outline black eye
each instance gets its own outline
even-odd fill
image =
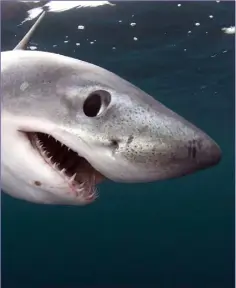
[[[108,92],[104,90],[98,90],[93,92],[87,97],[87,98],[84,103],[83,108],[84,114],[89,117],[95,117],[101,115],[106,109],[110,103],[111,101],[111,94]]]

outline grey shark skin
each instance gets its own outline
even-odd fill
[[[1,147],[2,189],[14,197],[37,203],[81,205],[93,202],[97,196],[95,185],[105,178],[118,182],[147,182],[178,177],[218,164],[221,158],[221,151],[217,144],[205,133],[187,121],[135,86],[114,74],[102,68],[89,63],[57,54],[37,51],[14,50],[1,53],[2,135],[2,143]],[[74,168],[76,176],[69,175],[68,168],[77,156],[78,160]],[[73,157],[66,154],[65,149],[76,152]]]

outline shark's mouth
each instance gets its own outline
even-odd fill
[[[70,189],[69,190],[76,196],[81,197],[88,201],[92,201],[98,196],[97,193],[96,185],[100,182],[106,178],[95,170],[88,161],[70,148],[53,137],[48,134],[37,132],[27,132],[26,134],[32,146],[37,150],[39,154],[49,166],[57,172],[65,181],[68,185]]]

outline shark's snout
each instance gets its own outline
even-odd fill
[[[162,175],[166,178],[173,177],[177,177],[192,173],[199,170],[202,170],[215,165],[219,163],[221,158],[221,151],[219,147],[209,136],[204,133],[200,131],[195,132],[193,137],[189,137],[186,134],[181,141],[179,138],[176,142],[173,138],[169,149],[165,152],[170,155],[168,162],[165,163],[169,168],[166,169],[166,175]]]
[[[215,165],[219,163],[221,159],[221,150],[214,140],[201,130],[177,115],[162,115],[154,113],[156,115],[146,115],[142,122],[145,125],[139,125],[139,129],[131,131],[133,134],[127,135],[120,140],[114,154],[117,166],[114,170],[116,173],[112,172],[112,165],[109,166],[108,177],[114,180],[125,182],[146,182],[180,177]]]
[[[147,170],[156,170],[156,180],[172,178],[183,176],[215,165],[219,163],[221,159],[221,150],[214,140],[202,131],[186,121],[181,119],[173,119],[167,123],[163,122],[150,138],[143,142],[144,151],[143,156],[146,160]]]
[[[213,166],[219,163],[220,162],[222,153],[220,148],[215,142],[215,141],[205,134],[201,134],[197,140],[193,139],[193,140],[188,142],[188,157],[196,164],[198,169],[202,169],[207,168],[211,166]]]

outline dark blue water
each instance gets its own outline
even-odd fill
[[[82,207],[44,206],[23,202],[2,194],[2,287],[7,288],[49,288],[118,287],[199,288],[234,288],[234,179],[235,175],[234,148],[234,78],[234,47],[235,35],[227,35],[220,29],[234,25],[234,2],[213,2],[183,2],[181,7],[177,7],[177,2],[117,3],[115,7],[107,6],[75,10],[47,16],[30,43],[40,49],[58,53],[88,61],[108,69],[135,84],[204,130],[219,143],[223,152],[222,162],[217,167],[178,179],[148,184],[131,185],[106,183],[101,186],[99,200],[90,206]],[[16,27],[23,20],[24,16],[19,14],[14,19],[2,21],[2,50],[12,49],[33,23],[25,22],[22,26]],[[77,25],[85,25],[85,30],[78,30]],[[136,22],[136,26],[130,26],[130,22]],[[194,26],[197,21],[201,26]],[[134,41],[133,36],[139,39]]]

